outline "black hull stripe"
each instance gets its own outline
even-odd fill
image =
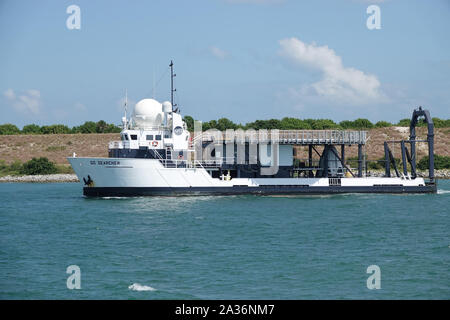
[[[437,189],[436,185],[428,185],[426,186],[353,186],[344,187],[340,186],[318,187],[296,186],[272,186],[250,187],[245,186],[223,187],[122,187],[83,187],[83,195],[90,197],[111,197],[144,196],[154,196],[205,195],[242,195],[246,194],[269,195],[316,195],[331,194],[354,193],[435,193]]]

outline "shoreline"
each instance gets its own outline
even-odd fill
[[[13,176],[9,175],[0,177],[0,183],[16,182],[17,183],[42,183],[65,182],[80,182],[75,174],[50,174],[48,175],[33,175]]]
[[[13,182],[18,183],[53,183],[58,182],[62,183],[73,182],[80,182],[75,174],[51,174],[49,175],[35,175],[13,176],[9,175],[0,177],[0,183],[9,183]],[[435,170],[435,179],[450,179],[450,169],[442,169],[440,170]],[[369,171],[372,177],[384,177],[384,170],[378,170],[376,171]],[[429,172],[425,171],[418,171],[416,176],[427,178]],[[395,175],[395,172],[390,173]]]

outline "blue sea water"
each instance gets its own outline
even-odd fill
[[[0,299],[7,299],[450,299],[450,181],[439,181],[438,194],[410,195],[351,194],[347,195],[282,197],[260,196],[238,196],[208,197],[88,199],[81,196],[81,185],[74,183],[36,184],[0,183]],[[69,290],[66,285],[67,278],[66,267],[77,264],[81,271],[81,290]],[[367,283],[369,265],[378,265],[381,272],[381,290],[368,290]]]

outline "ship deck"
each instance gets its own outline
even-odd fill
[[[195,135],[194,141],[198,141],[200,139],[207,142],[220,139],[225,143],[258,141],[260,142],[274,142],[279,144],[302,145],[325,145],[329,144],[342,145],[362,145],[366,144],[367,138],[367,131],[328,130],[274,130],[262,132],[251,131],[243,132],[236,131],[232,134],[226,132],[222,133],[206,131],[201,134]]]

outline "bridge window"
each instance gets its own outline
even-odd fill
[[[146,135],[146,140],[153,140],[153,135]]]
[[[130,135],[131,140],[137,140],[137,135]]]
[[[161,139],[161,135],[157,135],[155,136],[155,140],[156,140],[160,141]]]

